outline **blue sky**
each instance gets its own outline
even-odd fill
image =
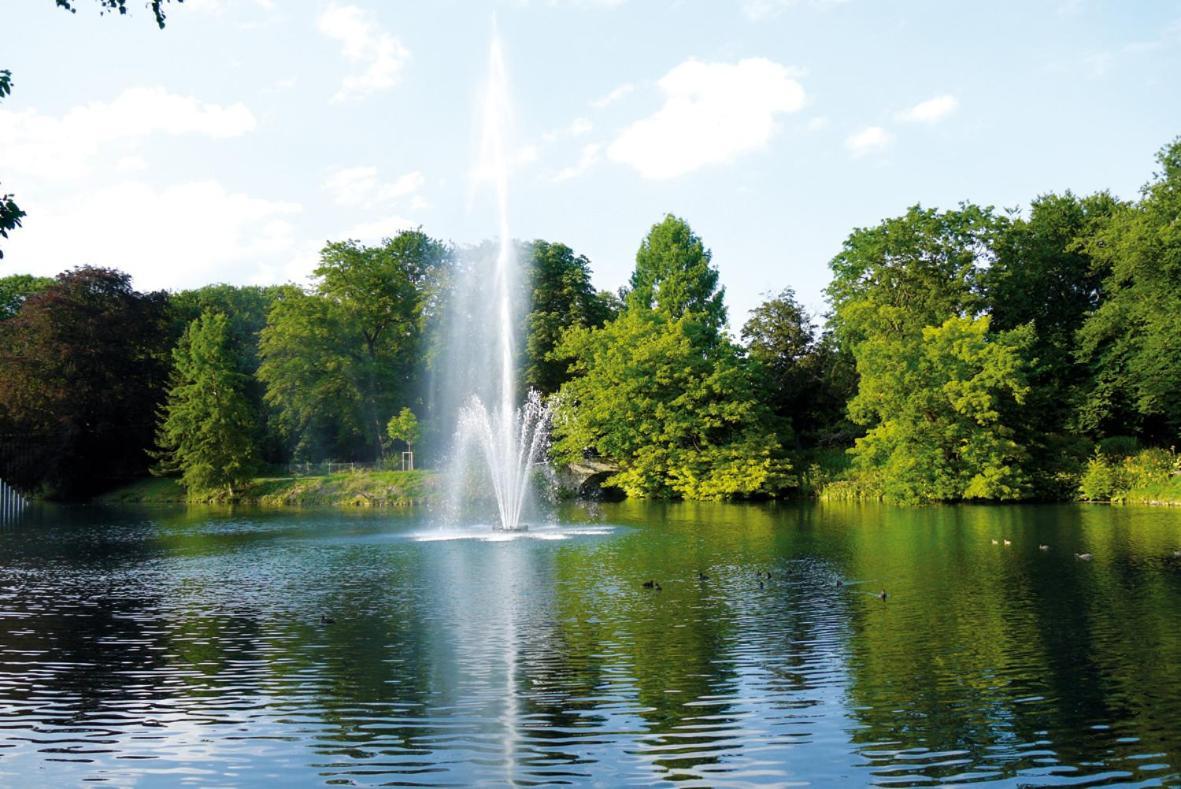
[[[137,0],[127,18],[102,17],[88,0],[71,16],[47,0],[26,0],[5,11],[0,36],[0,67],[13,70],[14,92],[0,107],[0,181],[30,215],[8,242],[1,272],[52,273],[83,263],[123,267],[142,288],[181,288],[217,281],[256,283],[305,280],[324,241],[352,237],[372,242],[407,225],[464,245],[495,235],[495,215],[471,190],[477,108],[494,18],[504,42],[514,102],[511,224],[514,236],[565,242],[592,260],[597,286],[613,289],[626,282],[640,238],[668,211],[686,218],[714,251],[736,330],[763,293],[792,285],[809,308],[822,312],[828,262],[851,229],[900,213],[915,202],[949,208],[964,199],[1016,208],[1042,192],[1103,189],[1131,198],[1154,170],[1153,154],[1181,131],[1181,1],[885,2],[866,0],[542,0],[468,1],[190,0],[170,11],[168,28],[160,32]]]

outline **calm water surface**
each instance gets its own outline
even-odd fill
[[[716,784],[915,785],[986,782],[1015,786],[1181,784],[1181,561],[1181,512],[1092,507],[922,508],[620,504],[563,512],[571,528],[514,540],[439,539],[422,516],[407,514],[228,512],[188,509],[39,509],[0,530],[0,784],[231,785]]]

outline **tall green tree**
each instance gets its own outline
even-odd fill
[[[971,499],[1014,499],[1024,496],[1026,483],[1020,467],[1025,454],[1001,419],[1004,400],[1022,401],[1028,390],[1024,377],[1023,355],[1033,335],[1030,326],[991,336],[988,316],[978,318],[950,317],[939,326],[923,328],[920,337],[879,335],[865,342],[858,356],[860,388],[850,405],[851,418],[871,428],[853,447],[854,470],[868,489],[891,501],[914,502]]]
[[[902,216],[884,220],[876,227],[855,229],[830,264],[834,276],[826,291],[834,310],[831,322],[842,344],[852,349],[867,339],[879,334],[916,335],[926,326],[939,325],[949,316],[979,314],[984,306],[980,294],[980,273],[994,260],[996,239],[1005,222],[990,209],[964,203],[958,210],[942,211],[914,206]]]
[[[228,318],[223,313],[205,312],[190,324],[173,353],[174,367],[172,382],[157,433],[158,472],[180,472],[182,481],[191,495],[224,489],[232,499],[235,488],[250,479],[258,467],[257,437],[258,431],[257,413],[249,397],[250,377],[240,371],[239,350],[235,348]]]
[[[237,371],[247,378],[246,396],[259,423],[259,452],[264,460],[272,464],[287,461],[287,443],[278,425],[277,416],[264,400],[265,386],[257,375],[260,362],[259,344],[262,330],[265,326],[270,309],[283,294],[294,292],[294,286],[237,286],[225,284],[216,284],[170,294],[170,309],[175,336],[179,339],[190,324],[204,313],[213,312],[226,315],[229,340]]]
[[[363,415],[363,429],[369,447],[383,454],[385,424],[398,402],[406,403],[419,388],[420,359],[424,350],[425,316],[436,271],[450,261],[451,248],[418,230],[404,231],[373,248],[354,241],[329,243],[324,249],[315,274],[319,279],[315,292],[340,307],[362,343],[355,355],[352,380]]]
[[[570,359],[573,378],[562,385],[559,396],[560,410],[554,429],[556,455],[569,463],[590,452],[619,465],[620,471],[608,482],[635,497],[714,499],[777,494],[795,481],[774,430],[769,429],[769,413],[756,397],[753,380],[736,347],[726,341],[703,346],[689,316],[674,321],[653,310],[633,307],[599,329],[575,328],[567,334],[560,353]]]
[[[530,261],[531,287],[526,343],[524,384],[547,394],[555,392],[568,377],[564,363],[554,355],[564,332],[574,326],[599,327],[615,314],[616,307],[609,294],[597,292],[591,282],[590,262],[585,256],[576,255],[568,245],[537,240],[528,246],[525,258]]]
[[[440,271],[450,263],[451,248],[418,230],[406,231],[373,247],[350,241],[327,244],[315,273],[318,280],[310,294],[287,293],[274,304],[260,338],[261,362],[258,375],[267,387],[265,401],[277,410],[277,420],[301,458],[333,457],[368,458],[384,454],[386,425],[390,416],[417,396],[424,368],[425,330],[432,309],[437,309]]]
[[[1087,319],[1079,332],[1079,358],[1094,369],[1094,382],[1080,410],[1080,425],[1101,434],[1122,433],[1122,413],[1130,411],[1139,421],[1144,437],[1151,441],[1173,441],[1181,430],[1181,295],[1181,171],[1181,137],[1160,151],[1157,158],[1160,168],[1153,181],[1146,185],[1137,204],[1118,207],[1082,247],[1103,275],[1104,300]]]
[[[853,430],[845,415],[845,405],[855,390],[856,377],[852,355],[839,349],[831,333],[819,331],[814,321],[796,299],[794,290],[787,288],[756,307],[740,333],[748,355],[757,366],[757,379],[761,384],[760,397],[791,432],[780,432],[786,442],[793,435],[797,445],[838,444],[851,440]]]
[[[299,460],[318,460],[326,458],[351,459],[373,455],[365,437],[365,412],[361,389],[369,382],[365,372],[364,341],[345,308],[339,303],[319,295],[296,291],[281,296],[271,308],[267,325],[260,334],[260,362],[258,377],[266,387],[265,402],[274,409],[279,428],[288,439],[292,455]]]
[[[686,221],[670,214],[653,226],[639,248],[627,298],[628,306],[654,310],[674,322],[687,315],[712,339],[719,338],[726,322],[726,310],[724,302],[724,288],[720,288],[718,270],[712,263],[712,255]]]
[[[17,467],[0,468],[0,477],[62,498],[83,495],[145,472],[147,464],[145,450],[152,446],[155,414],[167,384],[169,343],[167,297],[162,293],[140,293],[134,290],[129,275],[114,270],[85,267],[61,274],[51,286],[26,298],[15,316],[0,322],[0,435],[19,444],[19,450],[4,457]]]
[[[982,276],[993,331],[1009,331],[1028,324],[1033,327],[1033,340],[1026,354],[1030,390],[1023,404],[1004,418],[1017,431],[1017,439],[1030,453],[1029,469],[1036,494],[1045,497],[1068,495],[1068,489],[1059,489],[1082,464],[1091,449],[1079,433],[1076,416],[1081,402],[1092,387],[1091,369],[1077,358],[1077,334],[1087,317],[1102,304],[1104,270],[1086,249],[1093,232],[1120,206],[1107,192],[1080,198],[1070,193],[1042,195],[1032,202],[1028,216],[1014,219],[998,235],[995,260]]]
[[[902,500],[938,500],[966,498],[1010,498],[1025,491],[1023,479],[1003,473],[1006,463],[1022,456],[1010,426],[1000,422],[1000,407],[1025,398],[1024,372],[1009,374],[1020,362],[1019,334],[993,341],[987,337],[988,319],[976,320],[985,306],[981,284],[983,272],[995,260],[996,240],[1007,224],[989,209],[964,203],[958,210],[942,212],[913,206],[904,216],[885,220],[876,227],[855,230],[831,265],[835,276],[827,291],[834,307],[832,322],[835,334],[856,360],[859,390],[849,405],[849,417],[868,431],[852,451],[860,483],[890,498]]]

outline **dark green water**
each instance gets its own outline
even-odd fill
[[[1091,507],[923,508],[621,504],[563,513],[564,522],[612,527],[544,531],[516,540],[436,539],[423,517],[409,514],[291,513],[79,508],[37,510],[0,530],[0,784],[243,785],[546,783],[904,785],[987,782],[1009,785],[1181,784],[1181,560],[1181,511]]]

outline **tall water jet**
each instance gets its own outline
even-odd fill
[[[549,420],[549,409],[533,391],[519,408],[516,389],[518,338],[514,328],[525,320],[524,305],[529,283],[515,252],[509,224],[508,184],[511,165],[508,140],[511,109],[503,51],[498,37],[494,32],[490,49],[488,79],[482,100],[478,162],[473,172],[473,187],[490,186],[496,207],[498,236],[494,255],[474,254],[458,269],[450,309],[451,332],[446,353],[451,369],[445,386],[451,395],[460,394],[449,486],[455,497],[450,509],[453,515],[461,513],[481,480],[488,483],[500,529],[518,530],[528,506],[532,471],[545,454]]]

